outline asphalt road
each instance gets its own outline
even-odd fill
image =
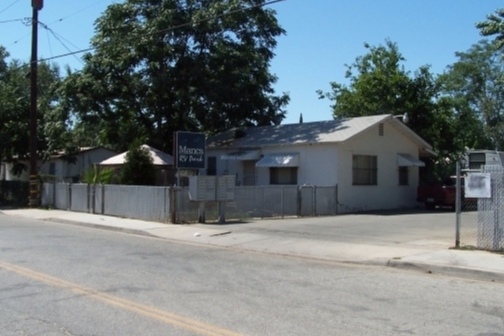
[[[0,335],[210,335],[469,335],[504,336],[504,284],[467,280],[379,267],[343,265],[187,244],[180,244],[157,239],[101,230],[47,222],[33,221],[0,215]]]

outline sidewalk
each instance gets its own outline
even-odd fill
[[[144,235],[193,244],[199,244],[282,255],[331,261],[413,269],[427,272],[504,282],[504,255],[481,251],[469,251],[448,249],[453,245],[446,235],[439,236],[422,234],[422,231],[415,230],[415,217],[346,216],[314,218],[265,220],[236,224],[215,225],[205,224],[177,225],[152,222],[92,214],[56,210],[23,209],[0,211],[7,215],[70,224],[74,224]],[[408,226],[401,232],[398,224],[393,224],[393,230],[384,225],[378,226],[379,221],[388,223],[394,220],[398,223],[408,221]],[[356,231],[356,226],[360,226],[360,231]],[[385,232],[381,237],[377,232]]]

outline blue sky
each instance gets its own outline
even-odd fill
[[[388,39],[397,43],[400,51],[406,59],[404,65],[408,70],[413,71],[426,64],[430,65],[433,73],[439,74],[456,61],[455,52],[468,50],[471,45],[482,39],[474,24],[485,19],[487,14],[494,13],[496,9],[504,7],[502,0],[353,0],[288,0],[268,6],[277,11],[277,17],[281,26],[287,31],[286,35],[279,38],[275,57],[271,64],[271,72],[279,77],[275,89],[278,93],[289,92],[291,101],[287,108],[287,117],[282,123],[297,123],[301,112],[305,122],[332,119],[330,100],[318,100],[317,89],[328,91],[330,81],[345,83],[345,64],[351,64],[357,57],[365,54],[364,42],[377,47]],[[43,28],[39,28],[39,57],[51,57],[89,47],[89,42],[94,33],[94,22],[109,4],[123,0],[45,0],[44,7],[39,13],[39,21],[47,25],[65,46],[50,32]],[[20,21],[2,22],[31,16],[31,0],[0,0],[0,45],[5,46],[12,57],[26,61],[30,59],[31,37],[31,28]],[[54,60],[61,65],[67,64],[76,70],[82,66],[78,55]]]

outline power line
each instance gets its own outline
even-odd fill
[[[74,45],[69,41],[62,36],[58,34],[52,29],[48,27],[48,26],[40,21],[38,21],[38,25],[39,23],[48,33],[50,32],[63,46],[66,49],[70,52],[72,52],[61,39],[63,39],[68,42],[68,43],[73,45],[76,49],[78,49],[80,48]],[[80,59],[74,55],[73,55],[77,61],[78,60],[81,64],[84,64],[81,59]]]
[[[70,14],[59,19],[54,21],[48,25],[52,25],[58,22],[60,22],[70,17],[78,14],[92,7],[96,6],[96,5],[105,1],[107,0],[99,0],[99,1],[82,9]]]
[[[254,8],[258,8],[269,5],[285,1],[288,0],[273,0],[264,3],[234,10],[218,15],[211,17],[194,21],[189,22],[175,26],[159,30],[151,33],[138,35],[130,38],[124,39],[120,41],[121,43],[135,40],[141,38],[150,36],[174,30],[188,26],[200,23],[217,19],[230,15],[249,10]],[[77,54],[91,51],[96,49],[98,47],[90,47],[88,48],[55,56],[48,58],[38,60],[37,62],[42,62],[65,57],[70,56]],[[108,45],[112,45],[120,42],[109,42]]]
[[[16,22],[21,21],[25,21],[29,18],[18,18],[20,19],[15,19],[0,21],[0,24],[5,23]]]
[[[49,48],[51,57],[52,55],[53,57],[52,49],[49,36],[49,32],[47,29],[46,32]]]
[[[21,0],[17,0],[15,1],[11,4],[9,5],[1,11],[0,10],[0,14],[4,12],[8,9],[14,5]]]
[[[60,22],[70,17],[78,14],[100,3],[105,1],[107,0],[99,0],[99,1],[91,5],[84,8],[73,13],[63,17],[49,24],[48,26],[52,25],[58,22]],[[15,40],[14,42],[7,46],[8,47],[9,47],[16,44],[25,38],[29,36],[30,36],[31,32]],[[10,20],[4,22],[19,21],[24,21],[29,20],[31,23],[31,18],[26,18],[22,19]],[[19,1],[21,0],[17,0],[17,1],[9,6],[10,7]],[[3,22],[0,21],[0,23],[5,23]]]

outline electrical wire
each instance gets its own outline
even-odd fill
[[[93,4],[61,18],[49,24],[49,26],[50,26],[58,22],[60,22],[70,17],[78,14],[102,2],[107,1],[105,0],[99,0],[99,1]],[[17,39],[12,43],[7,46],[7,48],[11,46],[16,44],[27,37],[31,35],[31,32],[30,32]],[[26,18],[22,19],[10,20],[4,22],[19,21],[23,21],[27,19],[28,18]],[[13,5],[20,0],[17,0],[17,1],[9,6],[9,7]],[[0,21],[0,23],[5,23],[1,21]]]
[[[49,49],[51,57],[53,56],[52,48],[49,35],[49,31],[47,29],[46,31],[47,39],[48,41]]]
[[[60,22],[72,16],[76,15],[80,13],[105,1],[107,0],[99,0],[99,1],[82,9],[77,11],[73,13],[63,17],[50,23],[49,25],[52,25],[58,22]]]
[[[260,4],[234,10],[218,15],[207,18],[189,22],[175,26],[163,29],[161,29],[151,33],[134,36],[129,38],[123,39],[119,42],[110,42],[106,44],[113,45],[118,43],[122,43],[135,40],[141,38],[150,36],[174,30],[188,26],[200,23],[217,19],[230,15],[256,8],[262,7],[276,3],[282,2],[288,0],[274,0],[266,2]],[[98,47],[90,47],[88,48],[55,56],[48,58],[38,60],[35,62],[42,62],[74,55],[76,54],[88,52],[96,49]]]
[[[38,21],[38,24],[45,29],[48,34],[49,32],[62,44],[64,48],[70,52],[72,52],[62,40],[63,39],[73,46],[77,49],[79,49],[80,48],[74,45],[69,41],[62,36],[58,34],[52,29],[48,27],[49,26],[45,24],[40,21]],[[78,61],[83,65],[84,65],[83,61],[74,55],[73,55],[76,60]]]
[[[0,14],[4,12],[8,9],[14,5],[21,0],[17,0],[15,1],[11,4],[7,6],[7,7],[0,11]]]

